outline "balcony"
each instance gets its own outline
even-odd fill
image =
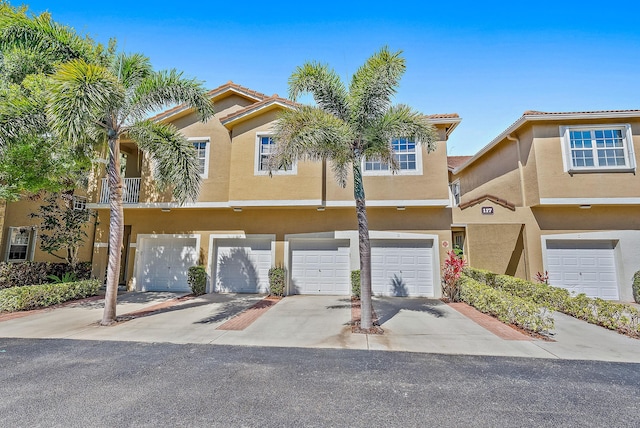
[[[141,178],[123,178],[123,203],[128,204],[139,203],[140,187]],[[103,177],[102,182],[99,204],[109,204],[109,194],[108,179]]]

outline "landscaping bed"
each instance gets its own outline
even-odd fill
[[[81,281],[51,284],[43,284],[11,287],[0,290],[0,313],[5,312],[10,312],[23,311],[47,307],[73,300],[94,296],[98,294],[100,287],[100,282],[94,279]]]

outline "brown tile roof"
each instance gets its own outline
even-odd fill
[[[533,110],[528,110],[523,113],[523,116],[534,115],[560,115],[581,114],[591,114],[614,113],[623,113],[627,112],[632,113],[640,113],[640,110],[634,109],[630,109],[624,110],[607,110],[585,111],[563,112],[545,112]]]
[[[444,114],[436,114],[426,115],[427,118],[432,119],[441,119],[460,118],[460,116],[456,113],[446,113]]]
[[[229,80],[228,82],[207,92],[206,96],[212,98],[217,95],[230,90],[234,90],[252,98],[254,98],[260,101],[269,98],[267,95],[243,86],[237,84]],[[151,121],[156,121],[168,117],[185,109],[187,105],[181,104],[164,111],[150,118]]]
[[[220,122],[224,124],[234,119],[242,116],[252,111],[258,110],[270,104],[277,103],[283,104],[293,108],[299,106],[299,104],[285,98],[279,97],[278,94],[275,94],[270,97],[266,98],[259,102],[250,105],[242,109],[236,111],[224,117],[220,118]]]
[[[492,195],[486,194],[486,195],[479,197],[467,202],[459,204],[460,209],[463,210],[470,207],[478,204],[488,200],[508,209],[515,212],[515,204],[511,203],[506,200],[497,197]]]
[[[452,169],[457,167],[463,164],[468,160],[472,158],[472,156],[448,156],[447,159],[447,164],[449,169]]]

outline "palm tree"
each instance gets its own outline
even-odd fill
[[[365,196],[361,166],[364,158],[378,160],[391,166],[395,172],[398,168],[391,142],[396,138],[411,138],[431,152],[436,146],[436,132],[425,116],[404,105],[392,105],[391,99],[395,93],[406,67],[401,51],[391,53],[386,46],[372,56],[353,75],[348,90],[334,70],[325,65],[314,62],[307,63],[297,68],[289,79],[289,97],[295,101],[301,94],[310,93],[315,101],[315,106],[304,106],[284,112],[277,123],[274,135],[276,146],[272,159],[271,168],[275,169],[292,164],[296,160],[328,161],[338,182],[342,187],[346,186],[349,170],[353,172],[354,194],[358,224],[361,279],[361,328],[368,331],[372,326],[371,254]]]
[[[61,65],[53,76],[47,110],[53,130],[67,141],[79,142],[107,140],[109,157],[106,169],[108,177],[110,214],[109,231],[109,248],[105,303],[102,326],[115,322],[118,278],[124,226],[124,218],[122,200],[122,181],[120,173],[120,139],[125,137],[133,141],[153,161],[153,171],[156,182],[161,188],[172,187],[174,197],[180,203],[197,200],[201,181],[196,153],[192,144],[172,125],[157,123],[146,119],[150,113],[172,104],[183,104],[195,110],[203,121],[213,116],[213,105],[200,82],[185,78],[175,70],[156,72],[152,70],[149,59],[139,54],[114,56],[110,65],[106,66],[91,64],[81,59],[72,60]]]
[[[200,81],[185,78],[180,72],[173,70],[156,72],[152,69],[149,59],[139,54],[115,54],[115,44],[111,43],[106,50],[89,39],[78,37],[72,29],[53,22],[48,14],[28,17],[24,8],[14,9],[0,3],[0,49],[19,49],[31,52],[42,51],[58,60],[52,73],[44,73],[41,88],[47,98],[42,109],[29,109],[28,114],[45,114],[48,128],[61,144],[87,152],[100,152],[105,143],[109,154],[106,170],[108,175],[110,212],[107,287],[102,325],[109,325],[116,320],[117,285],[124,224],[120,170],[120,139],[125,138],[135,142],[152,161],[154,178],[160,188],[172,187],[174,198],[180,203],[197,199],[200,183],[199,167],[193,145],[171,125],[153,122],[147,119],[151,113],[174,104],[181,104],[194,109],[203,121],[213,116],[213,105]],[[3,126],[19,128],[31,116],[17,115],[2,122]]]

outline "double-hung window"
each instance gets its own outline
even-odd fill
[[[257,175],[265,175],[270,173],[270,166],[269,164],[271,155],[275,152],[275,142],[269,134],[257,134],[256,141],[256,160],[255,171]],[[283,167],[277,170],[271,171],[271,173],[276,175],[285,174],[296,174],[297,170],[295,162],[294,164],[287,167]]]
[[[395,138],[391,142],[395,160],[398,167],[398,173],[417,174],[421,172],[421,152],[415,141],[407,138]],[[376,174],[384,174],[391,173],[391,165],[382,161],[373,159],[364,159],[363,168],[365,173]]]
[[[565,161],[565,168],[568,172],[613,171],[631,171],[635,169],[635,163],[631,130],[630,125],[607,125],[603,126],[588,126],[584,127],[574,126],[561,128]]]
[[[30,258],[30,246],[32,238],[32,232],[31,228],[25,227],[9,227],[8,235],[7,250],[5,260],[11,262],[15,262],[28,261]]]
[[[461,181],[457,180],[451,183],[450,182],[450,187],[452,203],[453,206],[458,206],[460,203],[461,197],[461,193],[460,182]]]
[[[189,140],[191,141],[196,151],[199,168],[199,172],[202,178],[208,178],[209,153],[210,147],[210,142],[208,139],[200,138],[190,138]]]

